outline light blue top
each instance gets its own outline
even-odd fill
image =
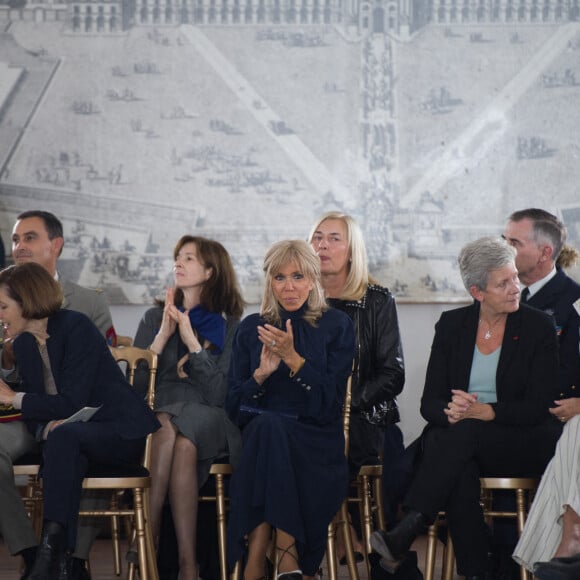
[[[499,358],[501,351],[501,347],[487,355],[481,353],[477,347],[475,347],[468,388],[468,393],[477,393],[479,402],[484,403],[497,403],[496,380],[496,375]]]

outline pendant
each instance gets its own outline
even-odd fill
[[[492,334],[489,329],[484,335],[484,339],[487,340],[489,340],[491,338]]]

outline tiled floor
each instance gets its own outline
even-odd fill
[[[112,559],[112,550],[109,540],[103,539],[97,541],[93,549],[93,553],[91,559],[92,580],[118,580],[119,577],[114,574]],[[0,580],[18,580],[20,576],[19,572],[20,558],[14,558],[9,555],[6,547],[0,539]],[[420,537],[412,548],[418,551],[419,561],[419,567],[423,569],[425,558],[425,553],[426,537]],[[438,548],[438,560],[436,569],[435,578],[440,578],[440,561],[443,550]],[[346,566],[341,566],[339,569],[339,578],[344,579],[348,578],[348,574]],[[359,564],[359,575],[362,580],[367,578],[366,570],[364,564]],[[126,578],[126,568],[120,578]]]

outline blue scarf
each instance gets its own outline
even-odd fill
[[[202,306],[198,305],[189,311],[189,317],[192,328],[197,331],[199,340],[203,348],[204,339],[209,341],[215,347],[214,351],[218,354],[222,353],[225,341],[226,329],[226,324],[222,315],[217,313],[207,311]],[[180,307],[179,310],[183,312],[185,309]]]

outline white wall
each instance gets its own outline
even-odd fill
[[[419,402],[423,388],[425,372],[434,330],[434,326],[442,311],[457,307],[457,304],[424,303],[426,304],[398,304],[398,312],[406,365],[406,382],[403,394],[398,398],[402,418],[401,427],[404,433],[406,442],[409,443],[421,433],[424,423],[419,413]],[[117,333],[133,337],[141,317],[148,306],[113,306],[111,309]]]

